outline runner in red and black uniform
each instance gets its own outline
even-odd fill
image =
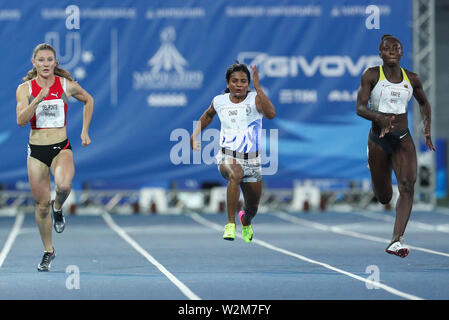
[[[62,211],[62,206],[70,193],[75,170],[72,149],[67,137],[66,126],[67,107],[68,99],[71,96],[84,103],[83,120],[83,126],[81,134],[82,145],[87,147],[91,142],[88,133],[93,111],[94,99],[78,83],[74,82],[69,72],[58,67],[55,49],[47,44],[40,44],[34,49],[32,59],[33,67],[23,79],[23,83],[19,85],[16,93],[17,103],[17,125],[24,127],[29,121],[31,128],[28,147],[27,169],[32,193],[36,203],[35,216],[44,247],[44,255],[41,262],[38,266],[38,271],[48,271],[55,256],[55,251],[52,244],[52,218],[49,214],[51,206],[53,214],[53,225],[57,233],[61,233],[65,226],[65,221]],[[50,185],[50,170],[53,175],[56,187],[56,198],[51,202]]]

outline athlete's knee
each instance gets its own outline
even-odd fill
[[[251,218],[251,219],[256,215],[258,210],[258,206],[256,205],[252,205],[250,206],[246,206],[244,210],[245,211],[245,215],[249,215],[247,216]]]
[[[49,214],[50,210],[50,201],[48,200],[44,201],[36,201],[37,214],[42,218],[44,218]]]
[[[241,170],[235,170],[237,171],[232,171],[229,176],[229,181],[234,182],[232,183],[240,184],[241,181],[243,177],[243,172],[239,171]]]
[[[403,180],[398,182],[398,189],[400,194],[405,194],[412,195],[414,194],[414,190],[415,180]]]
[[[69,196],[67,195],[71,192],[72,186],[72,185],[71,181],[61,181],[63,182],[58,182],[56,185],[56,192],[60,194],[65,194],[63,195]]]

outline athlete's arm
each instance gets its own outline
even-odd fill
[[[200,118],[199,121],[196,126],[190,139],[191,146],[193,150],[198,151],[201,149],[201,143],[200,141],[196,141],[196,139],[201,132],[211,123],[213,119],[216,114],[216,110],[215,110],[213,105],[213,101],[212,101],[210,106],[206,110]]]
[[[89,130],[90,124],[92,117],[94,105],[94,101],[93,97],[76,82],[67,80],[67,92],[68,96],[72,96],[84,104],[83,115],[83,125],[81,135],[82,145],[85,146],[89,145],[91,142],[89,135]]]
[[[392,121],[394,120],[394,116],[389,116],[383,115],[375,111],[370,110],[368,107],[368,102],[370,98],[371,92],[374,87],[378,74],[374,68],[368,68],[363,74],[361,78],[361,84],[357,94],[356,109],[357,115],[371,121],[375,122],[381,129],[380,137],[382,137],[387,133],[393,128]]]
[[[29,104],[29,91],[27,83],[23,83],[18,86],[16,93],[17,106],[16,109],[17,120],[17,124],[22,127],[26,125],[30,121],[34,115],[38,105],[49,93],[49,88],[43,88],[35,99]]]
[[[263,117],[269,118],[267,119],[272,119],[275,117],[276,113],[275,107],[263,91],[260,85],[257,68],[256,66],[250,66],[250,67],[253,72],[253,86],[257,93],[257,95],[255,99],[256,105],[257,110],[265,116]]]
[[[413,94],[418,103],[420,107],[420,112],[423,120],[424,126],[424,133],[426,140],[426,144],[429,150],[436,151],[435,147],[433,145],[431,138],[431,107],[423,89],[422,84],[417,74],[412,72],[407,71],[407,75],[411,82],[413,89]]]

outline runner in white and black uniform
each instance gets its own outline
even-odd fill
[[[359,116],[372,121],[372,127],[369,134],[368,143],[368,161],[372,180],[373,190],[378,201],[386,205],[392,200],[392,170],[394,171],[398,182],[399,196],[396,206],[396,219],[391,242],[385,251],[405,258],[410,250],[404,245],[403,237],[412,209],[414,194],[414,186],[417,176],[417,160],[415,146],[409,131],[407,114],[409,101],[413,95],[420,105],[420,110],[424,123],[424,131],[426,139],[426,144],[429,149],[435,151],[430,135],[431,115],[431,110],[418,75],[400,67],[400,60],[403,54],[402,44],[398,39],[390,35],[384,35],[379,46],[379,53],[384,65],[370,68],[363,73],[357,99],[356,109]]]
[[[241,188],[244,200],[244,209],[238,213],[242,226],[242,237],[248,243],[252,241],[253,233],[251,222],[257,212],[262,190],[261,162],[259,153],[262,130],[262,120],[263,116],[269,119],[274,118],[276,113],[274,106],[260,87],[257,68],[252,66],[253,76],[253,85],[256,92],[249,91],[251,76],[249,71],[245,64],[236,63],[228,68],[226,75],[227,88],[224,93],[215,97],[209,107],[203,114],[191,138],[191,145],[194,150],[200,150],[200,142],[195,139],[211,122],[217,113],[221,122],[220,141],[220,150],[216,157],[219,170],[223,177],[228,180],[227,193],[227,207],[228,219],[223,236],[224,240],[234,240],[236,227],[235,218],[238,208]]]

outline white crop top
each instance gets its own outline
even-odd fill
[[[372,91],[369,102],[369,108],[374,111],[378,111],[383,113],[398,114],[403,114],[407,112],[408,106],[408,102],[411,98],[413,93],[413,87],[403,68],[401,68],[403,79],[400,83],[392,83],[387,80],[384,74],[382,66],[379,66],[379,79]]]

